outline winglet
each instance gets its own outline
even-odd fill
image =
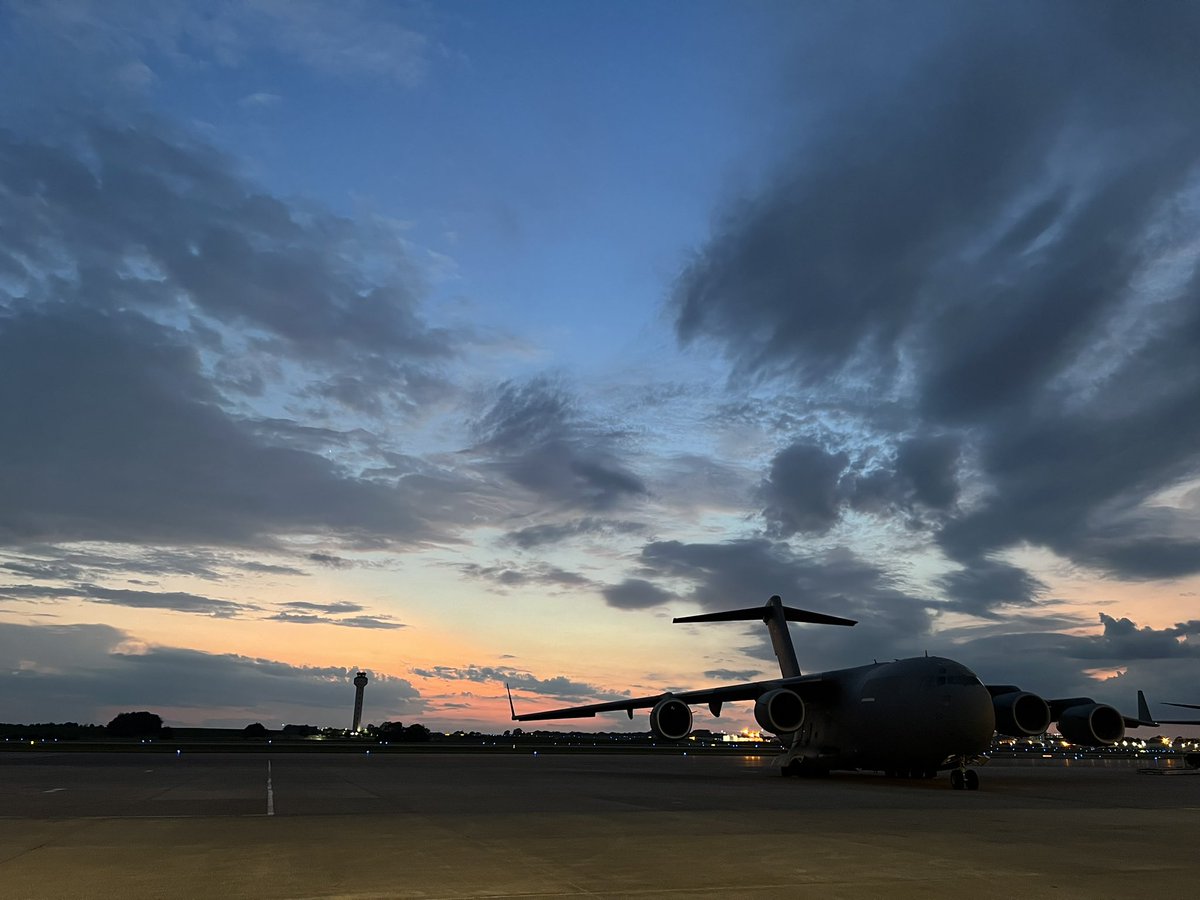
[[[507,682],[505,685],[512,719],[514,721],[518,720],[515,712],[515,708],[512,699],[510,686]]]

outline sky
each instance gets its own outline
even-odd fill
[[[142,708],[177,726],[350,725],[354,672],[368,672],[363,721],[423,722],[436,730],[508,729],[507,682],[521,711],[771,677],[778,671],[761,625],[671,625],[672,616],[761,604],[777,593],[790,605],[860,620],[855,628],[791,626],[804,672],[928,653],[959,659],[988,683],[1015,683],[1048,697],[1088,695],[1132,713],[1138,688],[1153,701],[1200,702],[1200,123],[1200,8],[1193,3],[1047,2],[424,2],[0,0],[0,618],[0,721],[99,721]],[[727,707],[718,721],[697,710],[696,726],[732,730],[750,723],[749,709]],[[619,714],[561,726],[647,729]]]

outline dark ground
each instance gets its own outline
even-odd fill
[[[764,758],[651,755],[405,755],[179,754],[0,753],[0,897],[434,897],[661,896],[874,898],[1005,897],[1046,890],[1057,898],[1194,894],[1200,870],[1193,851],[1200,818],[1200,774],[1146,775],[1129,762],[994,763],[981,769],[980,792],[951,791],[945,774],[932,782],[847,774],[818,780],[780,778]]]

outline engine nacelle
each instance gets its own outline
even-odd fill
[[[1064,710],[1058,717],[1058,729],[1063,738],[1072,743],[1087,746],[1100,746],[1114,744],[1124,736],[1125,731],[1123,716],[1114,708],[1104,704],[1091,703],[1072,706]]]
[[[1013,691],[992,697],[995,714],[996,729],[1000,734],[1017,737],[1037,735],[1046,732],[1051,722],[1051,711],[1045,700],[1038,695],[1022,691]]]
[[[667,697],[656,704],[651,710],[649,720],[651,730],[657,738],[668,740],[682,740],[688,736],[692,729],[693,718],[690,708],[685,702],[673,697]]]
[[[756,701],[754,711],[755,718],[762,730],[775,734],[791,733],[799,730],[805,720],[805,705],[803,699],[796,693],[788,689],[778,688],[761,695]]]

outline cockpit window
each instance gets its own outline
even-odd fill
[[[956,674],[947,676],[938,676],[938,684],[967,685],[977,685],[981,683],[976,676],[969,674]]]

